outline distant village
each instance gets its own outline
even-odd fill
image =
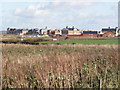
[[[7,28],[7,34],[15,34],[23,36],[24,35],[29,35],[44,36],[59,37],[67,36],[68,37],[94,37],[92,38],[97,37],[116,37],[120,36],[120,29],[119,31],[118,27],[113,28],[109,27],[107,28],[103,28],[100,30],[99,31],[95,30],[81,30],[77,28],[76,28],[73,26],[69,27],[69,26],[64,27],[66,28],[60,29],[53,29],[55,30],[49,29],[46,27],[42,29],[37,28],[31,29],[27,29],[11,28]]]

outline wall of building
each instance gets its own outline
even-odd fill
[[[103,37],[115,37],[116,36],[116,32],[113,32],[103,31],[104,35],[103,33]]]
[[[81,37],[81,35],[67,35],[67,37]]]
[[[22,31],[22,33],[23,35],[29,32],[27,31]]]
[[[68,31],[68,35],[73,35],[74,33],[74,31]]]
[[[81,34],[80,31],[74,30],[70,31],[68,31],[68,35],[80,35]]]
[[[55,34],[59,35],[58,34],[60,35],[60,30],[55,30]]]
[[[91,38],[95,37],[98,37],[98,34],[82,34],[81,37],[93,37]]]

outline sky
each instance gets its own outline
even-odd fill
[[[101,1],[93,0],[88,0],[84,1],[80,0],[68,1],[56,0],[48,0],[42,1],[34,0],[26,0],[17,2],[14,0],[9,0],[9,2],[6,0],[5,0],[0,3],[0,26],[0,30],[5,30],[9,27],[14,28],[44,28],[47,26],[48,28],[55,29],[61,29],[67,26],[74,26],[79,29],[84,30],[100,30],[104,27],[117,27],[118,25],[118,0],[106,0],[99,2]]]

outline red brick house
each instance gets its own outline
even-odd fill
[[[109,28],[104,28],[102,29],[103,37],[115,37],[117,33],[116,30],[117,32],[117,28],[113,28],[107,27]]]

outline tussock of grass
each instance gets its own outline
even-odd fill
[[[118,67],[118,46],[116,45],[51,45],[36,45],[38,46],[30,45],[26,45],[16,44],[18,45],[10,44],[3,44],[3,88],[55,88],[118,88],[119,83],[118,80],[118,74],[119,76]]]

